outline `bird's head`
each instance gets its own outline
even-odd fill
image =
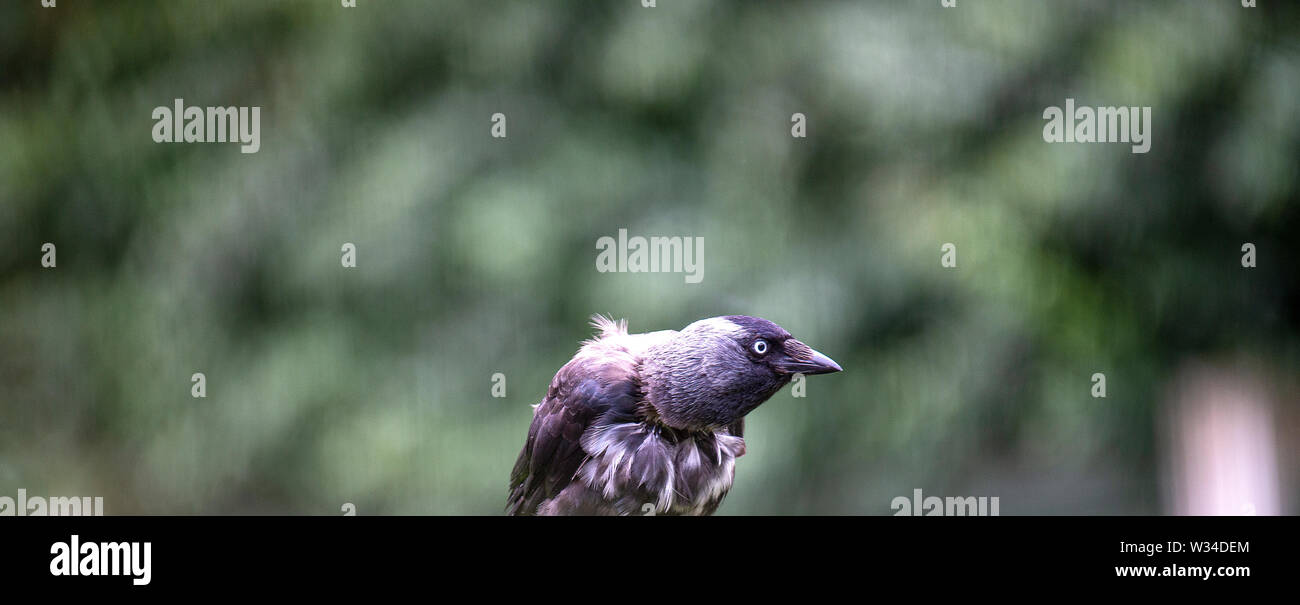
[[[764,319],[747,316],[724,316],[697,321],[647,351],[643,364],[643,378],[649,401],[665,425],[681,429],[701,429],[727,426],[742,418],[792,380],[795,374],[820,374],[842,371],[836,362],[794,338],[777,324]]]

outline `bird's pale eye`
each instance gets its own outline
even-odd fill
[[[764,355],[768,350],[768,344],[765,340],[759,339],[754,342],[752,346],[752,351],[758,355]]]

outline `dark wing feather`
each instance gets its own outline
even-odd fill
[[[533,515],[540,505],[559,494],[572,480],[587,456],[581,445],[582,434],[590,427],[600,422],[625,422],[632,418],[639,388],[630,368],[585,358],[572,360],[556,374],[546,396],[536,409],[527,440],[512,471],[507,510],[510,515]]]
[[[744,427],[744,417],[738,419],[729,426],[728,433],[736,437],[743,437]]]

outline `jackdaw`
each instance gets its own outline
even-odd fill
[[[792,337],[786,330],[766,319],[739,315],[698,320],[680,331],[669,330],[629,335],[626,322],[595,316],[593,324],[600,334],[584,343],[576,355],[557,372],[543,400],[536,405],[526,441],[512,472],[507,510],[512,515],[548,515],[713,514],[732,485],[735,461],[747,451],[742,435],[744,417],[790,381],[795,374],[823,374],[842,370],[836,362]]]

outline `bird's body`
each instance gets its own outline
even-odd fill
[[[744,315],[699,320],[683,330],[629,334],[624,323],[597,317],[594,324],[600,331],[556,374],[543,401],[536,406],[526,442],[512,473],[508,510],[509,514],[712,514],[732,485],[736,459],[744,454],[743,417],[787,383],[796,371],[808,374],[838,371],[840,366],[793,338],[776,324]]]

